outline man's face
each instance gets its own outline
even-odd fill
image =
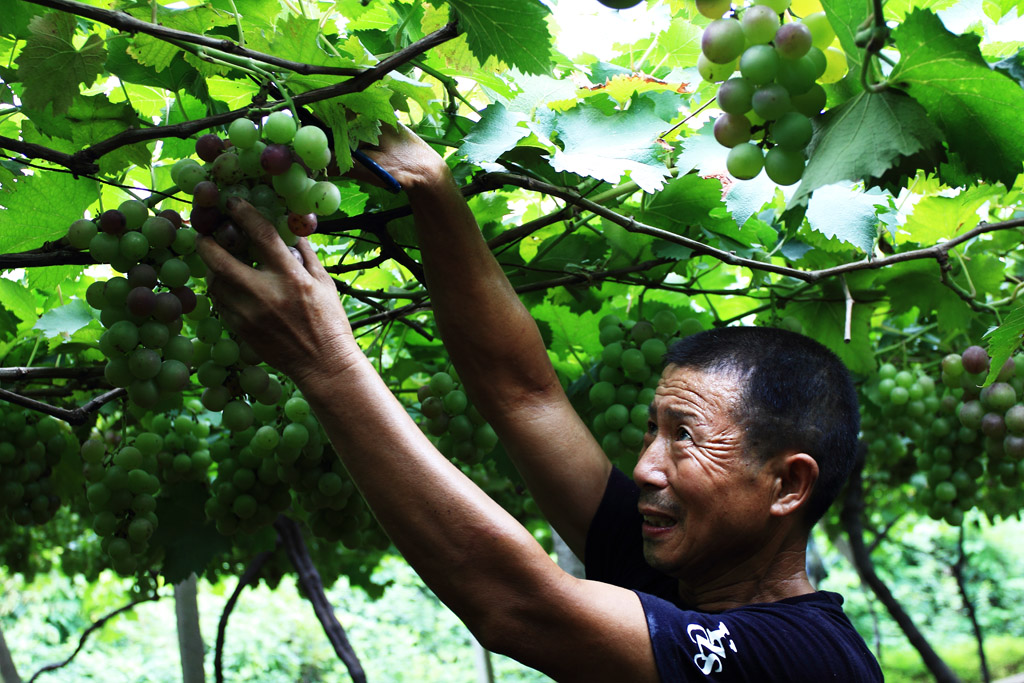
[[[763,467],[744,452],[744,434],[734,416],[742,413],[740,382],[732,375],[670,366],[665,369],[656,391],[647,432],[634,477],[641,490],[639,509],[644,518],[643,531],[645,560],[654,568],[681,579],[699,582],[712,581],[744,564],[769,537],[771,519],[769,511],[774,483],[770,467]]]

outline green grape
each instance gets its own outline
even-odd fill
[[[775,120],[793,108],[788,91],[781,85],[773,83],[757,87],[752,97],[752,108],[757,114],[767,120]]]
[[[135,349],[139,341],[139,328],[129,321],[123,320],[114,324],[108,331],[112,343],[115,348],[122,353],[126,354]]]
[[[765,154],[764,165],[765,172],[772,181],[780,185],[790,185],[799,181],[803,174],[805,167],[805,160],[802,150],[796,150],[777,145]]]
[[[652,319],[652,323],[659,334],[666,335],[674,335],[679,329],[679,321],[675,314],[670,309],[664,309],[655,314]]]
[[[808,55],[796,60],[780,60],[775,80],[787,90],[791,97],[808,92],[815,83],[818,73],[814,60]]]
[[[731,0],[696,0],[696,8],[700,14],[710,19],[718,19],[722,17],[724,13],[730,9],[731,5]]]
[[[285,426],[282,432],[281,443],[289,449],[301,449],[309,442],[309,432],[303,424],[294,422]]]
[[[833,47],[829,47],[824,50],[827,65],[825,71],[819,78],[820,83],[835,83],[842,79],[848,71],[848,67],[846,55],[842,50]]]
[[[245,401],[241,400],[233,400],[226,404],[223,409],[222,416],[223,425],[233,432],[239,432],[248,428],[252,425],[254,418],[252,407]]]
[[[803,17],[801,20],[808,28],[812,37],[812,45],[817,48],[823,50],[831,44],[836,36],[835,32],[827,18],[825,12],[816,12]]]
[[[650,418],[649,415],[649,403],[637,403],[632,408],[629,415],[631,424],[642,430],[646,430]]]
[[[173,288],[183,286],[186,284],[191,275],[189,267],[184,261],[176,258],[169,258],[160,266],[159,277],[160,281],[168,288]]]
[[[68,230],[67,237],[69,243],[74,249],[85,250],[89,249],[92,240],[98,233],[98,227],[93,221],[86,219],[80,219],[73,222]]]
[[[760,148],[754,144],[748,142],[733,147],[728,154],[726,162],[727,169],[731,175],[741,180],[751,179],[757,176],[764,166],[764,156]]]
[[[91,438],[83,442],[81,448],[81,456],[84,463],[97,464],[101,462],[106,453],[106,448],[104,442],[97,439]]]
[[[90,241],[88,248],[89,252],[93,259],[100,263],[109,263],[120,255],[119,246],[120,240],[116,236],[103,232],[98,232]]]
[[[632,348],[624,351],[622,355],[622,366],[623,370],[628,376],[642,373],[647,367],[647,363],[643,353],[640,349]]]
[[[769,7],[777,13],[781,14],[787,10],[790,6],[792,0],[758,0],[759,4],[765,5]]]
[[[299,423],[303,422],[310,417],[311,413],[309,404],[305,399],[299,396],[294,396],[285,403],[284,410],[286,417],[294,422]]]
[[[325,150],[328,150],[328,139],[323,130],[315,126],[302,126],[295,132],[293,143],[293,148],[300,158],[309,165],[308,160],[321,158]]]
[[[468,401],[465,393],[459,390],[452,390],[446,394],[442,400],[446,412],[451,416],[462,414],[468,405]]]
[[[618,368],[621,364],[621,357],[623,350],[622,342],[613,342],[612,344],[606,345],[602,351],[602,362],[609,367]]]
[[[336,212],[340,206],[341,198],[340,192],[338,188],[335,184],[328,181],[320,181],[312,184],[306,192],[305,197],[306,202],[310,205],[315,213],[320,216],[327,216]]]
[[[607,408],[604,414],[606,427],[610,430],[621,430],[629,421],[629,410],[623,404],[613,404]]]
[[[724,113],[716,119],[713,129],[715,140],[724,147],[731,148],[737,145],[748,142],[751,138],[751,127],[749,119],[744,114],[734,114]]]
[[[434,396],[440,397],[445,395],[454,389],[454,380],[449,373],[441,371],[434,374],[429,381],[429,386]]]
[[[252,448],[265,452],[271,451],[276,448],[280,440],[280,435],[274,427],[269,425],[263,425],[258,429],[251,442]]]
[[[739,57],[745,47],[746,41],[740,21],[730,18],[713,20],[705,29],[702,35],[701,48],[702,54],[710,61],[717,64],[727,64]]]
[[[273,176],[272,181],[273,188],[282,196],[286,198],[291,198],[297,196],[306,189],[308,177],[304,168],[299,163],[293,163],[289,169],[283,174]]]
[[[232,365],[238,361],[240,353],[239,346],[234,340],[227,338],[221,338],[213,344],[211,351],[211,360],[221,366],[227,367]]]
[[[640,348],[647,364],[652,367],[658,367],[662,364],[664,356],[667,352],[667,345],[661,340],[657,338],[652,338],[643,342]]]
[[[140,228],[149,215],[148,209],[144,203],[137,200],[131,199],[123,202],[119,205],[118,209],[123,215],[125,220],[125,224],[128,230],[135,230]]]
[[[274,143],[282,144],[286,144],[292,141],[297,129],[296,122],[290,112],[282,111],[277,111],[270,114],[265,121],[263,125],[263,131],[266,137]]]
[[[605,410],[612,405],[615,399],[616,391],[615,387],[612,383],[602,381],[594,384],[588,393],[588,397],[592,406],[598,410]]]
[[[812,117],[820,114],[826,105],[827,97],[823,87],[815,82],[807,92],[797,95],[791,95],[791,102],[794,109],[805,116]]]
[[[772,40],[780,26],[779,14],[766,5],[754,5],[744,10],[740,22],[747,45],[766,44]]]
[[[739,70],[743,77],[750,83],[756,86],[761,86],[774,80],[779,69],[780,58],[775,48],[769,45],[754,45],[744,51],[739,60]]]
[[[161,364],[161,359],[158,353],[151,349],[139,348],[130,353],[128,359],[129,367],[132,373],[137,379],[144,380],[148,380],[156,377],[160,370]]]
[[[487,423],[476,427],[473,434],[472,440],[474,445],[480,450],[484,452],[490,452],[497,444],[498,438],[493,429]]]
[[[701,53],[697,59],[697,66],[698,72],[703,80],[710,82],[721,82],[726,80],[735,72],[738,65],[738,58],[730,61],[725,64],[719,64],[710,60]]]
[[[744,114],[751,110],[751,100],[754,90],[754,86],[747,78],[735,77],[727,80],[718,88],[717,99],[719,107],[722,111],[732,114]]]
[[[802,150],[810,141],[813,134],[813,129],[809,118],[797,112],[787,112],[777,119],[771,126],[772,137],[778,145],[788,148]]]
[[[259,130],[254,122],[245,118],[238,118],[231,122],[228,127],[228,136],[232,144],[240,150],[251,148],[257,141],[259,137]]]
[[[183,166],[177,175],[176,185],[179,189],[188,194],[192,194],[197,184],[202,181],[207,179],[208,175],[206,169],[193,162],[193,164]],[[172,171],[172,178],[174,177]]]

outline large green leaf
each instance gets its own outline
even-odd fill
[[[895,265],[888,268],[880,275],[878,281],[884,287],[890,298],[890,314],[897,315],[910,311],[916,308],[924,315],[935,314],[942,334],[950,334],[967,329],[974,314],[964,301],[954,292],[943,284],[938,264],[934,261],[914,261]]]
[[[25,105],[34,109],[42,109],[50,104],[54,113],[63,113],[70,107],[74,96],[78,93],[80,84],[88,86],[102,73],[106,55],[102,40],[98,34],[90,34],[80,49],[76,48],[73,42],[76,25],[75,18],[69,14],[56,12],[31,18],[29,25],[31,35],[17,61],[19,78],[25,86],[22,98]]]
[[[39,317],[33,328],[43,333],[46,337],[69,336],[89,324],[94,318],[93,309],[84,301],[80,299],[75,299],[69,303],[53,309],[48,310]]]
[[[552,167],[558,171],[567,171],[597,178],[612,183],[618,183],[626,173],[645,191],[653,192],[661,188],[669,172],[659,157],[659,150],[655,141],[669,125],[653,113],[654,104],[647,100],[641,100],[628,110],[616,112],[609,116],[590,108],[577,108],[559,115],[554,126],[564,144],[564,149],[556,151],[551,160]]]
[[[918,10],[911,13],[893,34],[902,57],[890,76],[890,81],[905,86],[910,94],[921,103],[943,132],[949,149],[957,153],[969,172],[985,180],[1002,183],[1008,188],[1012,186],[1024,163],[1024,138],[1020,130],[1021,113],[1024,109],[1024,88],[1001,72],[992,70],[982,57],[978,48],[979,38],[972,34],[958,36],[946,30],[939,18],[929,11]]]
[[[876,211],[877,203],[884,200],[878,195],[866,194],[846,184],[833,184],[817,189],[810,199],[806,215],[811,228],[830,238],[834,237],[867,253],[871,253],[877,236],[879,221]]]
[[[549,10],[537,0],[447,0],[458,16],[460,28],[466,33],[468,45],[474,56],[482,63],[494,56],[526,73],[536,74],[547,73],[551,66],[551,38],[546,21]]]
[[[977,188],[971,188],[954,197],[940,196],[923,197],[913,208],[913,213],[908,217],[905,227],[911,241],[924,245],[930,245],[956,236],[975,227],[981,221],[978,211],[986,202],[991,201],[998,192],[997,187],[984,186]]]
[[[663,190],[652,197],[644,206],[639,216],[642,221],[663,229],[682,234],[691,226],[700,226],[716,231],[736,228],[735,222],[732,218],[722,215],[720,211],[712,215],[713,210],[721,208],[722,187],[718,179],[701,177],[695,174],[686,174],[668,182]]]
[[[1024,330],[1024,305],[1020,305],[1004,318],[1002,324],[988,335],[988,352],[991,358],[989,373],[985,381],[986,385],[993,382],[1004,364],[1020,347]]]
[[[523,115],[508,111],[499,101],[490,105],[483,111],[480,119],[469,134],[465,138],[459,152],[465,155],[470,162],[477,164],[494,161],[503,153],[511,149],[521,139],[529,135],[530,131],[519,124],[527,119]]]
[[[7,278],[0,277],[0,304],[24,323],[28,322],[34,319],[36,315],[37,306],[36,295],[19,282],[14,281]]]
[[[94,181],[74,178],[67,173],[49,173],[20,178],[13,185],[15,192],[0,195],[0,204],[5,210],[0,212],[0,223],[4,228],[0,233],[0,253],[17,252],[39,247],[46,241],[52,241],[65,235],[68,227],[72,221],[83,216],[85,209],[98,199],[97,185]]]
[[[902,158],[930,148],[939,143],[940,135],[922,107],[912,98],[901,92],[889,89],[879,93],[862,92],[850,100],[824,114],[809,150],[810,158],[801,183],[788,204],[789,208],[805,205],[812,192],[818,188],[845,180],[871,179],[881,176]]]

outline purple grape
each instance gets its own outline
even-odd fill
[[[154,267],[148,264],[139,264],[134,266],[128,271],[127,276],[128,283],[134,288],[141,287],[152,289],[157,285],[157,273]]]
[[[181,306],[181,313],[185,315],[195,310],[197,303],[197,297],[193,290],[186,286],[171,288],[170,293],[180,300]]]
[[[230,221],[225,221],[214,231],[213,236],[217,243],[232,254],[242,254],[247,250],[249,243],[247,236]]]
[[[223,219],[219,209],[215,207],[201,207],[193,208],[190,215],[190,222],[192,227],[198,233],[202,235],[211,235]]]
[[[214,161],[225,149],[224,141],[217,135],[212,133],[208,133],[198,138],[195,145],[196,153],[203,161],[210,162]]]
[[[152,314],[155,319],[166,324],[170,323],[179,317],[182,313],[182,305],[180,300],[173,294],[169,292],[163,292],[156,295],[156,299],[154,309]]]
[[[183,223],[181,215],[177,211],[170,209],[166,209],[159,212],[158,216],[162,217],[170,221],[174,225],[175,229],[180,229]]]
[[[260,162],[263,169],[270,175],[280,175],[288,171],[292,164],[292,151],[288,145],[280,144],[269,144],[263,151],[260,157]]]
[[[208,180],[198,182],[193,191],[193,206],[206,208],[215,206],[218,204],[220,192],[216,183]]]
[[[154,312],[157,301],[157,295],[149,287],[139,286],[133,288],[129,293],[127,298],[126,305],[130,313],[137,316],[147,316]]]
[[[316,230],[318,223],[317,215],[314,213],[301,214],[295,213],[289,213],[288,218],[288,226],[292,233],[298,236],[303,237],[313,234]]]
[[[301,253],[297,248],[293,247],[288,247],[289,251],[292,255],[298,262],[300,265],[304,265],[304,259]]]
[[[99,219],[99,229],[103,232],[117,236],[123,235],[127,228],[126,220],[124,214],[115,208],[102,213]]]

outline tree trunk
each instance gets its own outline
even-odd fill
[[[174,586],[175,606],[179,647],[181,662],[183,683],[205,683],[204,658],[204,644],[200,629],[197,599],[197,577],[193,573],[189,578]]]
[[[2,629],[0,629],[0,680],[4,683],[22,683],[22,679],[18,672],[9,649],[4,638]]]
[[[960,679],[934,650],[876,572],[864,539],[863,516],[864,507],[863,482],[864,449],[861,448],[856,466],[850,477],[840,514],[840,521],[848,537],[855,566],[861,578],[871,589],[904,633],[938,683],[962,683]]]
[[[480,644],[472,634],[470,634],[471,643],[473,651],[476,676],[476,683],[495,683],[494,675],[491,658],[491,653]]]

